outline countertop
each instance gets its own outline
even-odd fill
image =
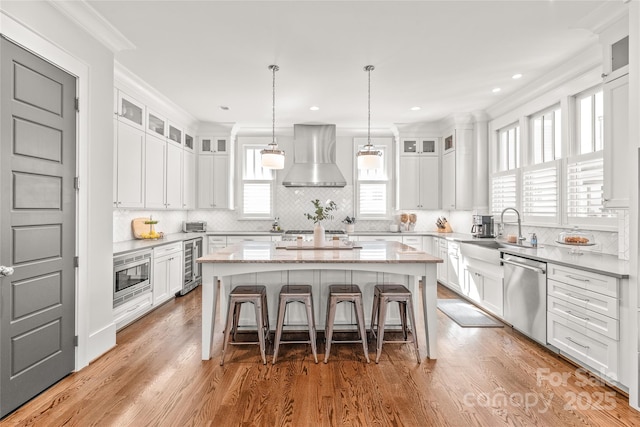
[[[502,252],[522,256],[532,259],[581,269],[588,271],[625,279],[629,277],[629,261],[618,259],[616,256],[585,251],[580,255],[570,254],[569,247],[542,245],[537,248],[531,248],[512,246],[506,246],[498,249]],[[140,250],[150,250],[154,247],[182,241],[207,235],[220,236],[278,236],[283,232],[255,231],[210,231],[205,233],[175,233],[167,235],[162,239],[156,240],[133,240],[115,243],[113,245],[113,256]],[[442,233],[435,231],[403,232],[375,231],[358,231],[349,234],[356,236],[431,236],[463,243],[481,243],[497,239],[478,238],[466,233]],[[307,251],[312,253],[317,251]]]
[[[151,250],[155,247],[197,238],[201,238],[205,236],[205,233],[185,233],[181,232],[166,235],[161,239],[154,240],[150,239],[142,239],[119,242],[113,244],[113,255],[115,256],[130,252],[142,250]]]
[[[398,242],[377,241],[373,242],[359,242],[362,248],[344,249],[335,249],[329,245],[325,249],[305,250],[296,250],[280,249],[272,242],[249,241],[238,243],[197,259],[199,263],[326,263],[330,264],[343,263],[385,263],[389,264],[406,263],[441,263],[443,260]]]

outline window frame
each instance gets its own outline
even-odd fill
[[[361,179],[361,172],[357,166],[357,156],[354,155],[353,169],[354,171],[354,196],[355,216],[360,220],[387,220],[391,218],[394,197],[393,192],[392,178],[394,157],[393,142],[393,138],[389,137],[378,137],[376,138],[371,138],[371,143],[375,148],[383,152],[383,176],[369,179]],[[380,214],[363,214],[361,210],[360,195],[361,197],[361,185],[365,184],[385,184],[385,194],[384,213]],[[364,147],[367,142],[367,138],[355,137],[353,140],[353,152],[355,153]]]
[[[528,141],[528,146],[529,160],[528,165],[536,165],[561,159],[565,156],[565,151],[562,136],[562,108],[559,102],[538,112],[529,116],[529,127],[530,129]],[[550,148],[551,158],[545,159],[546,143],[544,127],[545,118],[551,116],[552,129],[550,133],[551,137],[551,150]],[[541,136],[540,157],[541,161],[536,161],[537,148],[536,145],[536,120],[542,119],[541,130]],[[556,141],[559,135],[560,141],[559,154],[557,148],[558,142]],[[558,118],[559,120],[559,128],[558,125]]]
[[[571,121],[575,131],[574,143],[570,154],[575,156],[604,150],[604,123],[606,119],[604,116],[604,102],[603,97],[604,95],[602,86],[597,85],[576,94],[572,96],[575,107],[574,110],[574,116]],[[581,125],[582,109],[582,105],[581,100],[588,98],[590,96],[592,100],[591,104],[591,117],[592,115],[591,132],[592,138],[590,151],[582,152],[582,129]],[[597,148],[595,138],[597,128],[596,123],[597,121],[595,105],[595,97],[600,94],[602,101],[601,105],[602,109],[602,119],[599,127],[601,148]]]
[[[244,220],[269,220],[274,217],[275,207],[275,185],[276,175],[275,171],[269,169],[261,168],[263,170],[262,175],[270,175],[270,177],[255,177],[247,178],[247,150],[254,150],[258,151],[265,148],[268,142],[263,143],[254,141],[249,142],[243,142],[240,144],[239,151],[241,153],[239,161],[240,181],[239,191],[240,193],[238,200],[239,208],[239,219]],[[266,182],[269,186],[269,211],[263,214],[255,213],[246,213],[244,198],[246,184],[265,184]]]
[[[497,163],[497,172],[502,172],[510,170],[518,169],[521,165],[522,140],[521,135],[520,122],[517,121],[501,128],[496,131],[497,137],[497,157],[496,155]],[[511,155],[509,145],[509,132],[515,129],[515,153],[513,159],[515,163],[514,167],[510,167]],[[503,148],[503,134],[507,137],[506,143]]]

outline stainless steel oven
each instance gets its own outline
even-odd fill
[[[152,251],[139,251],[114,257],[113,264],[114,273],[113,277],[114,289],[114,307],[119,305],[134,297],[143,293],[152,291],[151,284],[151,269]]]

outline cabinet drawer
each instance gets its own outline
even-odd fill
[[[600,274],[558,265],[548,264],[548,273],[547,278],[570,284],[579,288],[587,289],[599,293],[613,297],[618,299],[618,280],[613,277]]]
[[[568,284],[549,279],[547,283],[548,295],[555,297],[562,300],[592,311],[615,319],[619,319],[619,302],[616,298],[576,287]]]
[[[599,373],[611,378],[618,378],[618,342],[591,331],[587,330],[574,323],[551,312],[548,312],[547,334],[549,343],[568,355]]]
[[[113,309],[114,322],[116,325],[116,329],[118,330],[132,322],[144,314],[152,308],[152,293],[149,291]]]
[[[619,324],[618,320],[594,312],[554,297],[549,296],[547,310],[570,321],[615,340],[619,340]]]
[[[172,244],[159,246],[153,249],[153,253],[155,258],[173,254],[177,252],[181,252],[183,250],[183,246],[182,242],[178,242]]]

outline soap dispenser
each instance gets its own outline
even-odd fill
[[[536,233],[532,233],[530,240],[531,244],[531,246],[535,248],[536,246],[537,248],[538,244]]]

